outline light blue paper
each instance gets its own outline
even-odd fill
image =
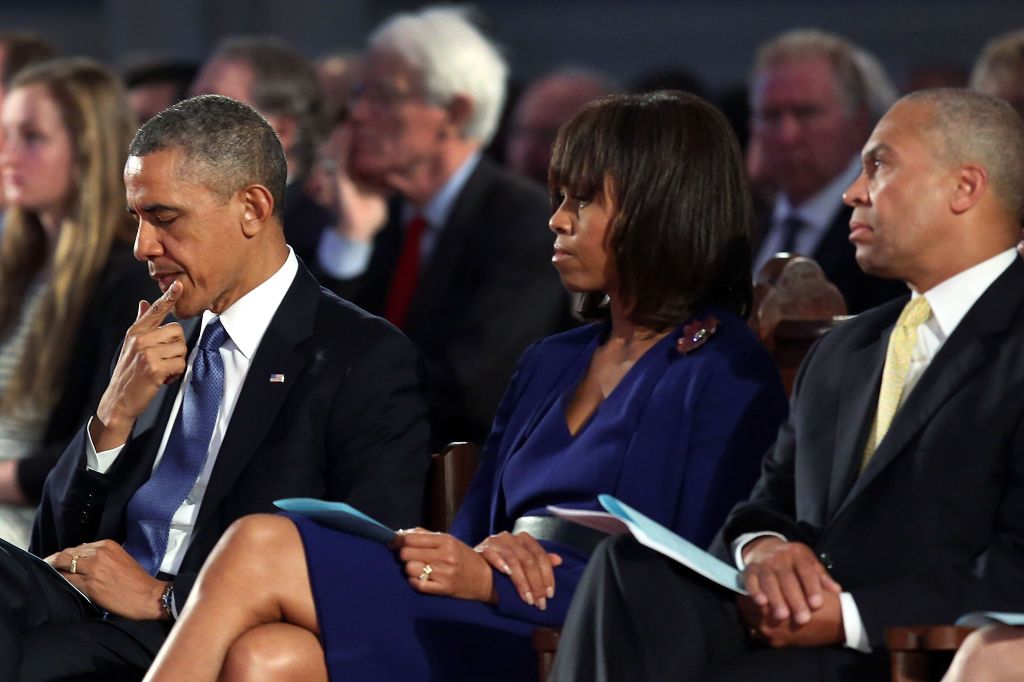
[[[677,534],[610,495],[602,494],[598,496],[600,502],[609,513],[625,522],[633,536],[642,544],[663,554],[722,586],[740,594],[748,594],[744,587],[739,571],[688,541]]]
[[[1024,613],[1014,612],[978,611],[965,614],[956,621],[956,625],[970,627],[982,627],[988,625],[1024,626]]]
[[[396,536],[396,531],[391,529],[346,503],[320,500],[311,498],[287,498],[278,500],[273,503],[279,509],[308,518],[324,525],[385,544],[390,544]]]

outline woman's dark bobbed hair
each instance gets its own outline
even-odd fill
[[[676,91],[661,91],[647,94],[607,96],[584,107],[562,127],[555,143],[548,177],[554,209],[563,190],[578,197],[595,197],[604,191],[606,175],[610,181],[615,209],[606,238],[619,278],[619,295],[631,305],[631,322],[660,330],[681,323],[705,305],[718,304],[745,318],[750,311],[752,297],[751,268],[752,205],[741,153],[735,135],[722,113],[698,96]],[[589,292],[584,294],[580,313],[591,320],[607,313],[602,292]]]

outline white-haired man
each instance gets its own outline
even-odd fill
[[[849,228],[850,209],[842,204],[841,194],[859,173],[858,151],[877,120],[895,99],[896,92],[880,64],[872,56],[840,37],[812,29],[800,29],[777,35],[758,49],[750,81],[752,120],[752,148],[757,151],[757,167],[750,170],[757,180],[778,189],[774,207],[763,223],[761,242],[754,261],[754,274],[778,251],[794,252],[814,257],[845,298],[849,311],[856,314],[906,292],[901,284],[866,275],[856,264]]]
[[[333,289],[395,323],[416,343],[426,360],[434,443],[483,439],[518,356],[528,344],[564,325],[569,301],[550,265],[551,237],[547,230],[548,200],[542,189],[501,169],[481,156],[480,149],[493,137],[505,96],[506,66],[495,47],[454,8],[431,8],[393,16],[370,36],[362,82],[352,96],[349,174],[382,185],[398,196],[389,205],[387,220],[358,218],[350,207],[343,207],[338,226],[321,244],[319,265],[336,279]]]

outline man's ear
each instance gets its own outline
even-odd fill
[[[274,207],[274,197],[264,185],[254,184],[240,190],[243,207],[242,221],[242,229],[245,236],[250,238],[256,236],[272,218]]]
[[[967,211],[977,204],[986,193],[988,186],[987,170],[982,166],[974,164],[962,164],[955,172],[956,185],[950,200],[950,209],[956,214],[961,214]]]
[[[446,106],[446,131],[457,137],[463,137],[464,132],[474,112],[475,108],[473,100],[469,97],[463,94],[456,94]]]

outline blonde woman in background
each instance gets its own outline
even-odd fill
[[[6,224],[0,243],[0,537],[25,548],[44,479],[82,420],[92,409],[107,381],[111,361],[124,332],[135,318],[138,301],[155,293],[145,266],[132,258],[133,224],[126,212],[122,174],[134,122],[118,79],[103,66],[86,59],[55,59],[24,70],[11,83],[0,112],[4,142],[0,152],[0,176],[7,205]]]

